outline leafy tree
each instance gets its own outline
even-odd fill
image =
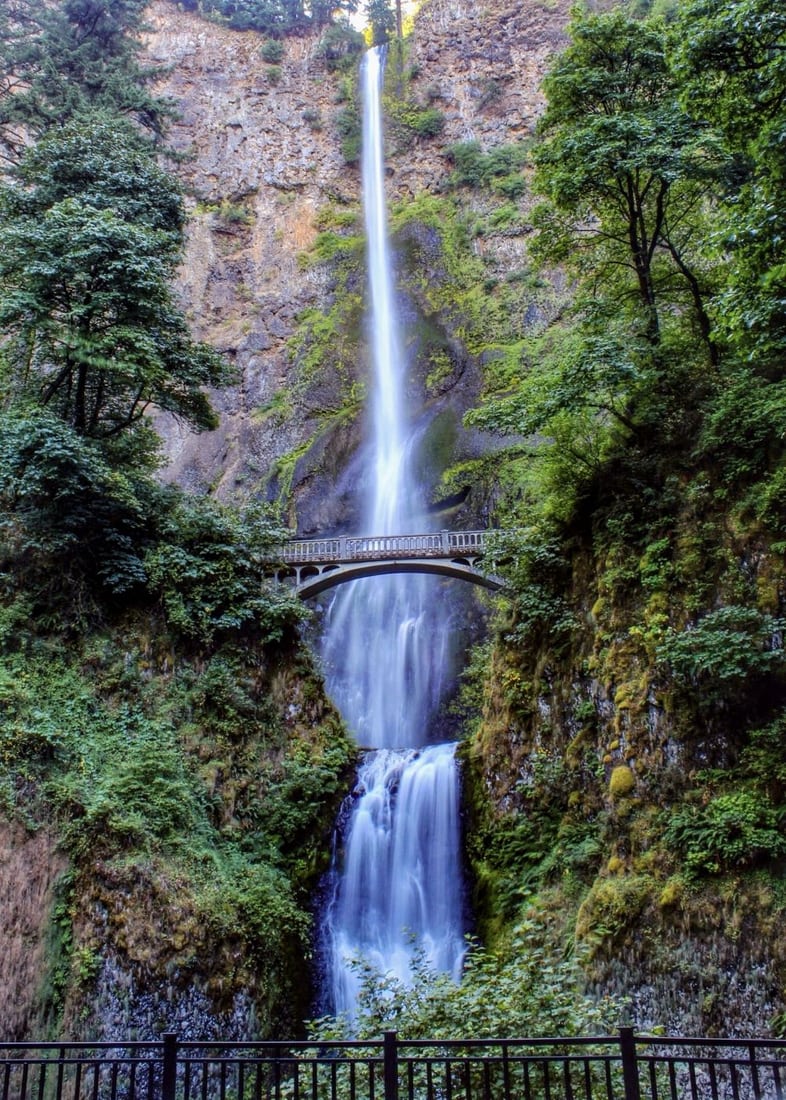
[[[169,283],[180,253],[183,211],[176,183],[155,165],[134,133],[101,118],[62,129],[46,138],[21,161],[16,184],[0,190],[0,216],[5,244],[0,262],[0,317],[14,396],[26,396],[57,413],[78,434],[104,440],[140,423],[151,403],[174,413],[198,428],[214,427],[215,417],[202,387],[227,380],[227,367],[214,350],[191,340],[184,317],[174,303]]]
[[[160,595],[170,624],[183,635],[209,644],[217,635],[242,631],[248,636],[254,634],[265,642],[280,641],[289,629],[304,617],[303,605],[282,585],[267,578],[267,566],[286,537],[285,533],[266,511],[251,506],[241,514],[208,499],[190,502],[184,497],[164,522],[161,540],[146,556],[145,565],[152,586]]]
[[[172,109],[166,101],[151,95],[146,86],[155,71],[139,65],[137,35],[142,28],[145,0],[62,0],[50,5],[37,0],[10,0],[0,20],[0,133],[10,154],[16,158],[25,149],[29,133],[37,136],[97,108],[131,118],[158,135]]]
[[[47,614],[67,592],[75,598],[76,588],[63,582],[77,572],[90,576],[93,583],[117,595],[140,587],[146,580],[139,547],[150,534],[151,484],[132,467],[124,472],[109,465],[97,442],[79,436],[50,413],[38,410],[30,413],[7,412],[0,442],[0,563],[19,584],[28,584],[48,607]]]
[[[321,27],[330,24],[336,12],[351,13],[357,10],[357,0],[310,0],[309,4],[301,0],[184,0],[184,6],[188,9],[219,17],[237,30],[254,30],[271,35],[281,35],[300,32],[311,26]]]
[[[725,204],[721,207],[718,232],[720,243],[729,259],[729,282],[718,302],[720,321],[735,348],[767,364],[782,358],[786,349],[786,153],[783,137],[786,121],[786,12],[766,0],[692,0],[684,5],[674,36],[675,61],[689,108],[710,120],[725,138],[735,171]]]
[[[634,20],[618,10],[606,14],[576,14],[570,27],[571,41],[544,83],[549,102],[540,128],[544,140],[536,152],[536,185],[547,200],[538,213],[540,256],[571,265],[579,274],[614,285],[618,299],[632,307],[642,331],[653,345],[659,343],[665,310],[689,306],[713,361],[717,357],[707,308],[708,276],[695,240],[703,205],[723,160],[713,134],[682,108],[667,60],[663,27],[658,22]]]
[[[396,17],[396,12],[388,0],[368,0],[365,8],[367,17],[372,30],[373,45],[381,45],[387,42],[396,31],[397,24]]]

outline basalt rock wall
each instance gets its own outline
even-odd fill
[[[331,72],[321,54],[319,34],[286,38],[280,63],[272,66],[263,60],[261,35],[232,31],[160,1],[151,7],[146,48],[150,60],[169,67],[159,90],[172,98],[179,114],[169,139],[185,157],[178,169],[187,191],[191,218],[180,282],[181,296],[196,333],[219,347],[238,368],[237,384],[214,398],[222,416],[218,430],[195,436],[168,419],[158,424],[165,438],[168,477],[192,488],[225,496],[277,499],[287,506],[291,525],[308,534],[355,524],[352,503],[362,469],[363,393],[368,368],[363,321],[362,240],[349,279],[338,273],[334,257],[314,258],[313,248],[326,224],[359,215],[359,169],[342,156],[339,128],[355,93],[356,74]],[[481,5],[453,0],[433,0],[420,10],[405,49],[406,87],[392,90],[417,106],[433,105],[443,117],[442,133],[400,142],[392,130],[388,150],[388,185],[391,205],[443,192],[452,167],[445,151],[455,142],[477,141],[485,149],[531,137],[543,106],[540,83],[550,57],[563,43],[569,5],[563,0],[493,0]],[[441,465],[475,457],[494,447],[493,441],[463,431],[460,416],[478,399],[483,358],[465,346],[461,317],[443,310],[437,319],[439,344],[448,348],[454,377],[445,377],[429,407],[442,443],[448,419],[452,441]],[[320,370],[303,379],[303,318],[313,312],[329,313],[342,296],[352,295],[352,307],[343,311],[340,336],[318,353]],[[470,246],[491,270],[508,271],[520,264],[526,249],[526,231],[487,232]],[[412,291],[417,280],[401,279],[404,317],[422,322],[425,306]],[[425,378],[431,368],[428,347],[411,348],[414,375]],[[425,275],[432,284],[440,282],[439,248]],[[484,200],[467,195],[468,208]],[[471,507],[463,522],[479,519]]]

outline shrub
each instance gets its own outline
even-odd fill
[[[466,186],[476,188],[488,188],[510,199],[518,198],[524,191],[526,184],[520,170],[527,158],[527,147],[522,144],[501,145],[485,153],[477,141],[454,143],[446,149],[446,154],[454,166],[449,182],[454,186]]]
[[[260,48],[260,55],[264,61],[272,64],[276,64],[282,60],[284,55],[284,48],[283,43],[278,40],[270,39],[262,44]]]
[[[684,684],[698,685],[713,681],[730,684],[738,683],[751,676],[765,674],[784,664],[783,635],[786,621],[746,606],[728,606],[709,613],[680,632],[670,631],[658,650],[658,658],[670,665],[673,676]]]
[[[169,624],[185,636],[209,643],[219,634],[244,628],[258,634],[262,641],[280,641],[286,630],[302,619],[304,612],[298,601],[283,586],[267,579],[267,566],[286,535],[263,509],[251,507],[241,513],[207,500],[192,504],[183,498],[168,518],[161,542],[146,555],[145,562],[152,587],[157,590],[163,603]]]
[[[341,152],[347,164],[353,165],[359,161],[361,144],[361,122],[359,114],[355,107],[347,107],[340,111],[336,117],[336,125],[341,141]]]
[[[440,134],[444,128],[445,122],[443,113],[435,108],[429,107],[415,113],[411,118],[410,127],[418,137],[427,138],[434,137]]]
[[[333,72],[347,70],[353,67],[356,59],[365,47],[363,35],[345,22],[337,22],[330,25],[325,31],[316,49],[316,56],[323,59],[329,71]]]
[[[308,108],[302,112],[302,119],[313,131],[317,132],[322,130],[323,124],[321,113],[318,109]]]
[[[783,829],[786,808],[774,806],[767,795],[753,789],[743,789],[718,795],[705,805],[681,808],[674,813],[665,831],[664,839],[684,856],[684,870],[688,875],[715,874],[731,868],[742,867],[786,855],[786,836]]]
[[[593,999],[581,993],[581,976],[577,962],[543,945],[540,931],[533,922],[523,921],[515,926],[509,942],[498,954],[477,947],[469,951],[461,984],[457,985],[449,975],[436,973],[422,957],[416,959],[410,985],[389,974],[383,977],[361,962],[356,968],[363,979],[357,1018],[352,1023],[352,1039],[375,1037],[393,1025],[403,1038],[453,1039],[459,1033],[467,1038],[485,1038],[503,1035],[593,1034],[609,1030],[614,1006]],[[327,1018],[312,1024],[312,1032],[317,1039],[348,1038],[349,1023],[346,1019]]]

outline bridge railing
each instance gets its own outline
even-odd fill
[[[285,564],[298,564],[334,561],[345,562],[364,560],[378,560],[385,557],[398,558],[447,558],[462,554],[476,556],[483,552],[486,532],[482,530],[471,531],[375,536],[342,536],[322,539],[294,540],[282,547],[281,556]]]
[[[249,1043],[180,1042],[173,1033],[151,1043],[0,1043],[0,1099],[5,1100],[354,1100],[781,1100],[786,1094],[786,1040],[641,1037],[625,1027],[616,1036],[571,1038],[404,1041],[388,1031],[381,1040],[312,1043],[276,1041]]]

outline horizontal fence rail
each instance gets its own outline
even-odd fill
[[[427,533],[423,534],[372,536],[339,536],[334,538],[294,540],[284,545],[280,551],[281,560],[286,564],[321,563],[330,561],[341,562],[376,560],[389,557],[404,558],[447,558],[462,554],[476,556],[483,553],[487,531],[475,531]]]
[[[378,1041],[309,1043],[291,1042],[229,1043],[181,1042],[171,1033],[152,1043],[89,1043],[0,1044],[0,1100],[706,1100],[786,1100],[786,1041],[638,1036],[626,1027],[615,1037],[430,1041],[404,1041],[391,1031]]]

